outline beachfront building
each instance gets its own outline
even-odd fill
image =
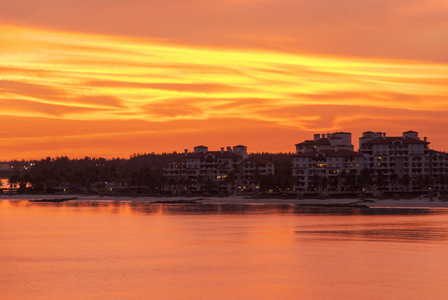
[[[319,134],[315,134],[313,140],[309,140],[296,144],[296,154],[293,159],[294,190],[301,192],[345,192],[353,190],[355,187],[352,183],[354,176],[360,173],[363,166],[363,159],[361,154],[353,151],[353,146],[351,142],[351,133],[343,132],[335,132],[337,133]]]
[[[430,174],[429,178],[431,178],[430,183],[431,187],[436,191],[448,191],[448,154],[443,152],[433,150],[429,150],[430,164]]]
[[[296,144],[296,154],[312,152],[312,151],[331,150],[344,150],[353,151],[354,147],[351,142],[351,133],[345,132],[335,132],[337,133],[318,134],[314,134],[314,140],[306,140],[303,142]]]
[[[246,186],[246,184],[240,185],[239,181],[244,178],[247,186],[258,186],[256,174],[263,174],[273,171],[273,164],[257,164],[252,168],[246,146],[240,145],[232,147],[222,148],[218,151],[209,151],[208,147],[202,145],[194,147],[194,151],[191,153],[186,149],[183,157],[178,160],[165,165],[163,172],[166,181],[164,189],[173,193],[190,192],[236,192],[239,185],[241,189]],[[242,163],[247,161],[247,165]]]
[[[238,181],[238,187],[239,191],[258,191],[260,188],[260,180],[262,177],[273,176],[274,174],[274,163],[267,160],[262,159],[253,157],[249,157],[241,163]]]
[[[293,160],[293,167],[294,187],[296,191],[309,192],[321,192],[325,191],[332,192],[344,192],[353,191],[355,187],[353,184],[354,176],[359,175],[362,168],[362,155],[357,152],[346,150],[340,150],[326,149],[328,150],[313,151],[296,154]]]
[[[388,136],[383,132],[365,131],[359,139],[359,151],[354,153],[350,133],[340,132],[329,134],[316,134],[313,140],[307,140],[296,145],[296,154],[293,160],[293,173],[295,185],[295,190],[305,192],[331,192],[335,193],[356,192],[404,192],[443,191],[448,190],[448,154],[429,149],[429,143],[426,137],[420,138],[418,132],[410,130],[405,132],[400,136]]]
[[[425,182],[429,180],[433,172],[432,168],[430,152],[426,137],[422,139],[418,136],[418,132],[412,131],[403,132],[402,136],[393,136],[389,137],[383,132],[376,132],[368,131],[363,133],[359,140],[359,152],[363,155],[364,161],[364,167],[370,170],[370,174],[373,180],[373,185],[377,191],[421,191],[431,189],[431,186]],[[437,168],[437,174],[444,168]],[[435,154],[434,159],[438,160],[439,156]]]

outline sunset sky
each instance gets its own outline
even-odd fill
[[[386,131],[390,137],[412,129],[427,137],[434,149],[448,151],[448,1],[440,0],[212,0],[16,0],[0,1],[0,160],[40,158],[67,155],[72,158],[88,156],[127,157],[133,153],[181,151],[203,143],[215,150],[222,146],[246,144],[249,151],[294,151],[294,144],[312,137],[313,133],[352,131],[354,144],[363,131]]]

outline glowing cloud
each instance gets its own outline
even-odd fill
[[[2,41],[0,48],[0,114],[3,118],[0,141],[5,146],[0,153],[0,158],[38,157],[70,153],[75,156],[94,155],[100,149],[105,156],[119,155],[124,156],[134,152],[178,150],[199,143],[207,143],[212,147],[218,147],[222,138],[226,136],[226,143],[245,143],[255,151],[292,151],[294,143],[316,130],[352,130],[355,138],[362,130],[382,130],[423,129],[423,133],[435,138],[448,137],[440,128],[440,124],[447,125],[448,104],[447,97],[448,65],[413,61],[374,60],[298,54],[248,49],[209,48],[161,43],[150,39],[75,33],[1,25]],[[21,132],[6,130],[19,123],[42,130]],[[140,143],[145,135],[158,143]],[[440,141],[432,144],[448,149],[448,143]],[[40,126],[46,119],[52,119],[52,126]],[[82,126],[83,122],[96,122],[88,127]],[[72,131],[71,126],[84,129]]]

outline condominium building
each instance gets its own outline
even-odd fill
[[[265,176],[274,175],[274,163],[269,161],[253,157],[249,157],[242,162],[240,168],[240,172],[238,184],[238,188],[241,190],[250,190],[254,191],[258,190],[260,185],[259,181],[260,177]]]
[[[359,152],[364,156],[364,167],[370,169],[372,177],[377,178],[376,187],[377,190],[386,191],[419,191],[424,189],[419,179],[431,174],[430,153],[426,137],[422,139],[418,136],[418,132],[412,131],[403,132],[402,136],[393,136],[389,137],[383,132],[376,132],[368,131],[363,133],[359,140]]]
[[[350,182],[352,176],[358,173],[362,167],[362,154],[353,151],[353,146],[351,142],[351,133],[341,132],[326,134],[315,134],[313,140],[306,140],[302,143],[296,144],[296,154],[293,159],[294,190],[305,192],[317,192],[321,191],[342,192],[351,189]]]
[[[185,191],[196,192],[202,191],[217,192],[235,192],[239,189],[258,189],[259,185],[259,176],[273,174],[274,170],[273,163],[265,162],[249,157],[246,146],[242,145],[231,147],[223,148],[219,151],[209,151],[207,146],[200,146],[194,147],[194,151],[190,154],[186,148],[183,158],[168,164],[163,168],[163,172],[164,176],[167,180],[164,189],[177,193]]]
[[[352,152],[351,137],[349,133],[340,132],[324,135],[316,134],[313,140],[307,140],[296,145],[296,154],[293,160],[293,175],[295,179],[295,189],[299,191],[316,192],[322,191],[335,192],[358,191],[376,191],[387,192],[441,190],[448,190],[448,154],[429,149],[429,143],[426,138],[420,138],[417,131],[409,131],[403,132],[402,136],[388,136],[383,132],[365,131],[359,139],[359,152]]]
[[[448,189],[448,154],[443,152],[433,150],[429,150],[430,166],[430,177],[432,181],[432,187],[437,191],[442,191],[440,190],[447,191]]]

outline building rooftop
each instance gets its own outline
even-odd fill
[[[303,142],[297,144],[294,146],[308,146],[327,145],[331,145],[330,141],[326,138],[322,138],[320,139],[315,141],[313,140],[306,140]]]
[[[363,143],[364,145],[369,144],[391,144],[395,141],[400,141],[404,143],[402,144],[429,144],[429,142],[424,141],[417,139],[409,137],[403,138],[405,137],[378,137]]]
[[[319,151],[312,151],[295,155],[295,157],[313,157],[320,153],[321,153],[328,157],[362,157],[361,153],[348,150],[337,150],[339,151],[333,150],[323,150]]]
[[[203,158],[207,155],[213,155],[217,158],[242,158],[242,156],[238,154],[226,151],[223,152],[219,151],[209,151],[205,153],[190,153],[185,156],[185,158]]]

